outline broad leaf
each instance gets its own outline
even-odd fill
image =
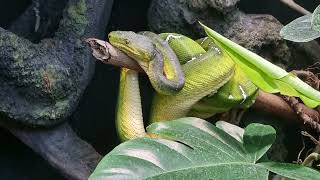
[[[312,29],[316,30],[316,31],[320,32],[320,4],[314,11],[312,15],[312,21],[311,19],[312,25]]]
[[[243,144],[245,148],[249,154],[251,153],[252,162],[265,161],[269,161],[267,156],[268,155],[264,153],[270,148],[272,144],[275,140],[276,134],[275,130],[270,126],[269,125],[265,125],[254,123],[247,126],[246,129],[237,126],[224,121],[217,121],[216,123],[216,127],[223,130],[224,131]]]
[[[287,75],[289,73],[288,72],[266,60],[260,56],[254,53],[226,38],[225,37],[206,26],[200,23],[203,27],[208,36],[217,44],[227,51],[230,54],[238,56],[242,58],[242,61],[246,61],[245,64],[249,63],[253,65],[256,69],[257,68],[272,78],[279,79]]]
[[[226,51],[236,63],[240,66],[243,71],[252,82],[262,90],[269,93],[275,93],[279,92],[284,95],[299,97],[309,107],[313,108],[320,105],[320,92],[314,89],[294,75],[275,65],[258,55],[250,51],[226,38],[211,29],[205,25],[201,24],[209,37],[218,45]]]
[[[252,162],[256,162],[264,155],[274,142],[276,137],[276,132],[274,128],[271,126],[254,123],[249,125],[245,128],[245,132],[243,136],[243,143],[245,148],[252,158]]]
[[[237,140],[242,143],[243,141],[244,129],[235,125],[232,124],[225,121],[217,121],[216,123],[216,127],[223,130],[224,131]]]
[[[320,172],[317,171],[313,169],[309,168],[305,166],[293,164],[284,163],[272,162],[264,162],[262,163],[258,163],[258,165],[260,165],[266,168],[270,171],[277,174],[293,179],[302,180],[315,180],[320,179]]]
[[[148,133],[157,138],[139,138],[125,142],[118,146],[103,158],[90,178],[91,180],[100,179],[196,179],[246,179],[259,180],[268,178],[268,170],[262,165],[253,163],[252,158],[254,153],[248,153],[242,144],[222,130],[203,120],[196,118],[182,118],[177,120],[155,123],[151,125],[147,129]],[[264,132],[270,132],[265,134],[269,134],[275,130],[266,126],[261,126],[260,129]],[[255,136],[253,132],[246,133]],[[258,148],[259,153],[261,148]]]
[[[320,32],[315,30],[317,28],[312,28],[312,23],[311,25],[312,17],[312,16],[313,15],[309,14],[296,19],[291,22],[285,26],[281,29],[280,34],[284,39],[296,42],[307,42],[315,39],[319,37],[320,37]]]

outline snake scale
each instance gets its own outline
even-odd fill
[[[183,35],[174,33],[163,33],[158,35],[151,32],[144,32],[136,33],[129,31],[114,31],[109,34],[109,42],[132,58],[136,60],[148,76],[151,83],[156,92],[152,103],[151,110],[150,122],[171,120],[187,116],[194,116],[202,118],[207,118],[214,115],[214,114],[227,111],[236,106],[246,108],[253,104],[257,92],[257,88],[245,75],[229,56],[220,48],[213,43],[209,38],[205,38],[195,41]],[[138,80],[138,73],[133,70],[121,68],[120,80],[116,122],[118,133],[122,141],[144,136],[146,135],[143,123],[141,101]]]

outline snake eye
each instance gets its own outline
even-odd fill
[[[126,42],[124,43],[128,45],[129,43],[130,45],[130,41],[127,39],[126,38],[124,42]]]

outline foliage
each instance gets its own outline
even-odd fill
[[[258,55],[250,51],[226,38],[221,35],[208,27],[202,24],[208,36],[218,45],[231,56],[234,61],[240,66],[243,71],[252,82],[262,90],[269,93],[280,93],[284,95],[298,97],[308,106],[312,108],[317,107],[320,103],[320,92],[314,89],[294,75],[275,65]]]
[[[272,162],[259,162],[259,160],[266,152],[275,140],[276,132],[271,126],[259,124],[251,124],[245,128],[244,132],[240,128],[224,123],[219,122],[217,127],[206,121],[196,118],[189,117],[176,120],[151,124],[147,129],[148,133],[154,138],[147,137],[134,139],[121,144],[103,158],[90,178],[91,180],[98,179],[254,179],[267,179],[270,171],[295,179],[317,179],[320,175],[318,171],[300,165]],[[243,140],[243,142],[236,140],[235,136]],[[227,128],[230,135],[223,130]]]
[[[280,35],[285,39],[296,42],[307,42],[315,39],[319,37],[320,37],[320,4],[314,11],[312,14],[306,15],[298,18],[291,22],[285,26],[284,26],[280,32]]]

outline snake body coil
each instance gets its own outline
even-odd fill
[[[135,59],[148,76],[152,85],[158,93],[165,94],[173,94],[181,90],[184,85],[184,76],[178,59],[169,46],[165,46],[166,44],[162,41],[158,39],[147,37],[150,36],[154,36],[156,35],[150,32],[149,31],[148,36],[137,34],[133,32],[129,31],[114,31],[108,34],[109,40],[111,44],[123,51],[129,56]]]
[[[228,111],[232,108],[237,107],[244,108],[244,109],[248,108],[253,104],[258,93],[258,88],[247,78],[245,74],[236,63],[234,75],[232,77],[224,86],[220,88],[218,92],[212,95],[212,94],[208,96],[203,98],[193,106],[191,110],[189,111],[188,116],[193,116],[201,118],[207,118],[212,116],[216,114],[216,113],[220,113]],[[206,51],[211,48],[218,48],[210,38],[206,37],[195,41],[200,44]]]
[[[245,76],[228,55],[221,49],[205,39],[197,42],[183,35],[171,33],[164,33],[159,35],[149,32],[143,32],[139,34],[123,31],[116,31],[109,34],[109,39],[110,43],[126,53],[126,54],[135,59],[146,72],[153,86],[157,92],[152,103],[150,121],[152,122],[170,120],[191,115],[204,118],[211,116],[216,113],[227,111],[236,105],[241,104],[245,107],[251,104],[255,96],[257,89]],[[143,124],[140,96],[136,71],[123,68],[121,72],[118,102],[117,119],[117,128],[120,136],[123,141],[137,137],[145,136],[145,132]],[[181,63],[182,69],[179,69]]]
[[[185,36],[173,34],[167,34],[167,37],[170,44],[188,42],[186,46],[179,46],[179,48],[173,48],[178,57],[184,57],[180,60],[187,63],[182,65],[186,80],[185,85],[182,90],[175,94],[170,96],[160,94],[156,94],[154,98],[151,113],[150,121],[154,122],[166,120],[171,120],[186,116],[193,106],[204,97],[214,93],[228,81],[232,76],[234,72],[235,64],[232,59],[220,49],[218,48],[206,51],[198,44]],[[172,38],[168,38],[170,35]]]

